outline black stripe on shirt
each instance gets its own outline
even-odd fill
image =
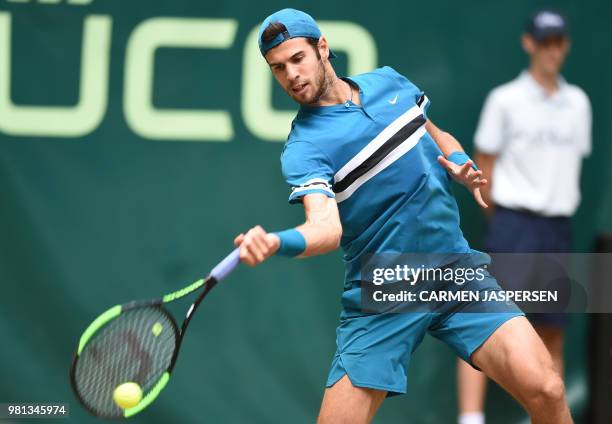
[[[369,157],[363,162],[349,173],[341,180],[337,182],[333,185],[333,192],[338,193],[344,191],[355,181],[383,160],[390,153],[419,129],[426,121],[423,115],[419,115],[399,130],[382,145]]]
[[[423,93],[419,98],[417,102],[416,103],[418,107],[422,107],[421,106],[425,99],[425,95]]]

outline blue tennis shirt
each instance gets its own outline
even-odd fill
[[[281,156],[282,172],[292,191],[289,198],[290,203],[299,203],[306,194],[321,193],[337,200],[343,230],[342,245],[346,266],[345,285],[361,280],[360,270],[364,255],[382,253],[469,253],[470,249],[460,229],[458,207],[451,190],[451,180],[447,172],[436,160],[442,153],[435,142],[425,129],[429,100],[414,84],[390,67],[383,67],[368,73],[343,79],[359,88],[361,106],[348,101],[342,104],[318,107],[300,106]]]

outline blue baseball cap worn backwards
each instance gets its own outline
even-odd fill
[[[321,36],[321,31],[313,18],[307,13],[294,9],[287,8],[276,12],[267,17],[263,22],[260,27],[258,35],[258,42],[260,51],[263,57],[269,50],[287,40],[298,37],[304,37],[318,40]],[[287,30],[277,35],[273,40],[265,42],[261,39],[262,35],[265,30],[271,23],[280,23],[284,25]],[[336,57],[334,53],[330,51],[330,58]]]

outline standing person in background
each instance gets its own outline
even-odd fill
[[[566,18],[555,11],[541,10],[531,16],[522,39],[522,45],[530,59],[529,68],[513,80],[494,89],[489,95],[482,111],[475,137],[477,152],[475,159],[490,184],[482,188],[483,198],[490,207],[484,210],[491,220],[485,248],[491,252],[569,252],[571,243],[570,219],[580,202],[579,182],[582,159],[591,152],[591,111],[588,96],[578,87],[567,83],[559,73],[570,47]],[[459,424],[483,424],[486,376],[459,359],[458,364]],[[563,373],[563,336],[567,316],[560,314],[533,314],[529,318],[548,349],[559,372]],[[532,281],[536,276],[525,276]]]

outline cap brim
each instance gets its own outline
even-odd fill
[[[547,30],[539,31],[535,32],[537,33],[532,34],[534,38],[537,42],[541,42],[546,40],[550,38],[558,37],[562,37],[564,38],[568,36],[568,32],[564,29],[558,28],[552,28]]]

